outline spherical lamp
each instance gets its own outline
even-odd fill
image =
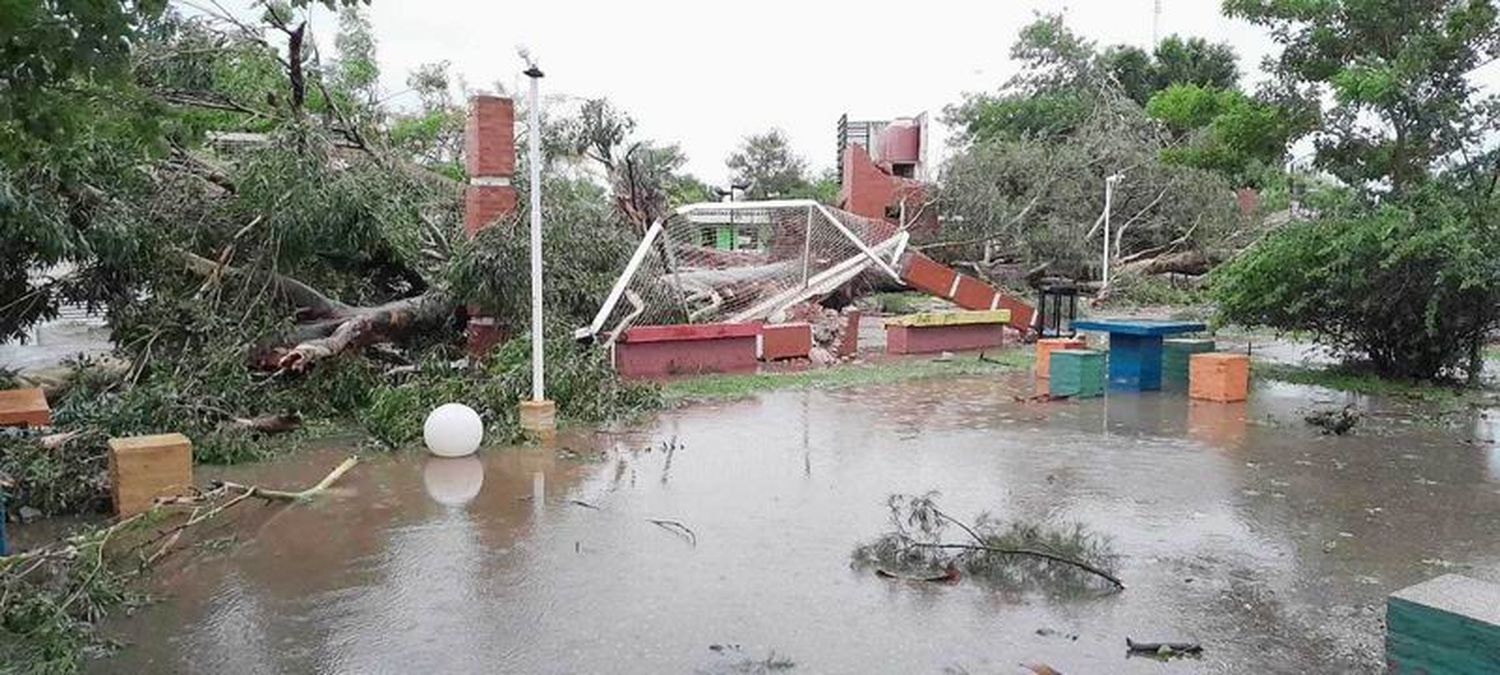
[[[457,403],[448,403],[435,408],[427,417],[424,426],[424,440],[427,447],[432,454],[444,457],[458,457],[472,454],[478,449],[483,437],[483,422],[477,413],[470,407]]]

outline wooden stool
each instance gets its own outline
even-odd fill
[[[1249,362],[1249,355],[1232,353],[1204,353],[1190,355],[1189,396],[1194,399],[1221,402],[1237,402],[1246,400],[1248,396]]]
[[[168,434],[109,439],[109,472],[113,502],[116,514],[121,517],[126,517],[148,510],[156,497],[188,493],[192,487],[193,478],[191,441],[179,432]]]
[[[0,390],[0,427],[13,426],[45,427],[50,425],[50,410],[43,390],[39,388]]]

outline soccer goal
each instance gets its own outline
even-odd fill
[[[791,305],[831,293],[863,272],[872,268],[899,281],[896,265],[909,236],[890,223],[856,216],[807,199],[749,202],[694,203],[680,207],[648,228],[590,325],[575,331],[579,340],[600,339],[610,342],[631,325],[692,324],[762,320],[779,321]]]

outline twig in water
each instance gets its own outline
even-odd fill
[[[692,545],[696,547],[696,535],[689,527],[679,521],[662,519],[646,518],[647,521],[682,537]]]
[[[600,507],[585,501],[578,499],[570,499],[569,502],[575,505],[586,508],[594,510],[601,510]]]
[[[354,467],[358,461],[357,456],[350,456],[328,474],[317,484],[305,490],[294,492],[275,490],[243,485],[226,481],[219,484],[226,488],[245,493],[252,493],[256,496],[267,500],[284,501],[303,501],[316,496],[323,492],[341,477],[345,473]]]
[[[948,543],[929,543],[913,542],[910,546],[925,548],[948,549],[957,549],[1003,555],[1029,556],[1042,558],[1056,562],[1073,566],[1101,577],[1107,580],[1119,590],[1124,590],[1125,586],[1122,581],[1112,574],[1090,564],[1051,553],[1030,549],[1002,548],[978,544]]]
[[[962,576],[956,564],[950,562],[942,574],[926,576],[917,576],[900,574],[882,569],[876,569],[875,574],[880,577],[912,582],[945,583],[951,584],[960,581]]]
[[[1199,643],[1177,642],[1135,642],[1127,636],[1126,641],[1129,654],[1155,654],[1160,655],[1183,654],[1200,654],[1204,649]]]

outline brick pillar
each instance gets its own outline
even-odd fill
[[[513,214],[517,206],[517,194],[512,182],[516,165],[516,154],[514,144],[514,107],[512,99],[489,95],[479,95],[472,98],[465,133],[465,164],[468,180],[465,195],[464,230],[471,239],[481,230]],[[473,307],[469,307],[468,346],[470,354],[477,356],[487,353],[503,336],[493,317],[483,316]]]

